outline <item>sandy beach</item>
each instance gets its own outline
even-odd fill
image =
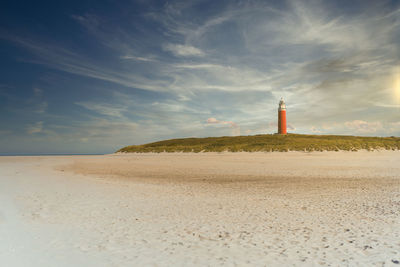
[[[0,262],[6,266],[216,266],[236,266],[400,266],[400,152],[396,151],[348,152],[228,153],[174,153],[118,154],[94,156],[56,156],[0,157]]]

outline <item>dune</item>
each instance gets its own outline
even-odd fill
[[[0,261],[8,266],[138,266],[239,265],[272,266],[349,265],[353,266],[388,265],[396,266],[400,260],[400,151],[342,152],[209,153],[138,153],[91,156],[62,156],[0,157]]]

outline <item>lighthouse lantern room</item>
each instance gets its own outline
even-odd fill
[[[282,97],[279,103],[278,114],[278,134],[287,134],[286,121],[286,108],[285,103],[283,99]]]

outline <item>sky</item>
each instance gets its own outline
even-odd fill
[[[277,132],[277,109],[281,96],[286,100],[288,133],[376,136],[400,136],[400,1],[214,1],[153,1],[149,0],[127,1],[14,1],[1,1],[0,9],[0,154],[18,154],[111,153],[126,145],[140,144],[172,138],[271,134]]]

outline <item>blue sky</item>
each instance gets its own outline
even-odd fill
[[[400,136],[400,3],[396,1],[144,1],[3,1],[0,8],[0,154],[49,153],[110,153],[126,145],[137,144],[170,138],[260,134],[276,132],[278,102],[282,96],[286,100],[289,133],[344,134],[375,136]]]

